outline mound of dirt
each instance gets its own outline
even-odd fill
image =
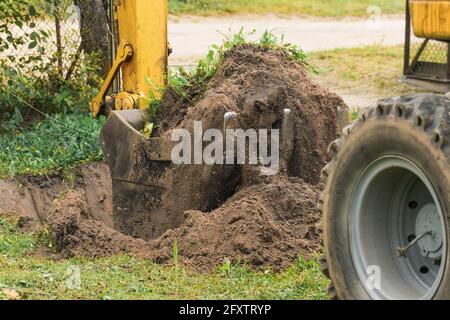
[[[145,252],[148,245],[144,240],[137,239],[124,235],[108,226],[103,222],[85,218],[89,210],[84,199],[78,192],[72,191],[62,198],[55,201],[55,207],[49,217],[51,224],[51,230],[60,255],[66,258],[76,256],[101,257],[114,255],[121,253],[134,253]]]
[[[122,234],[100,222],[83,218],[87,211],[84,199],[74,192],[57,201],[56,208],[52,215],[52,231],[59,251],[62,257],[84,256],[91,257],[101,257],[124,253],[133,254],[163,264],[171,264],[173,256],[173,247],[176,240],[181,263],[199,271],[212,269],[222,264],[225,259],[235,263],[246,263],[253,267],[271,267],[275,270],[281,270],[287,267],[301,255],[307,259],[320,248],[320,215],[316,207],[319,188],[305,183],[300,179],[284,177],[249,187],[239,192],[220,208],[212,212],[187,211],[185,223],[179,228],[168,231],[159,238],[148,242]]]
[[[319,188],[304,183],[301,179],[284,177],[260,184],[251,186],[237,193],[221,207],[209,213],[194,211],[186,211],[186,221],[181,227],[167,232],[160,238],[150,242],[152,248],[156,249],[152,259],[159,262],[171,262],[174,239],[177,241],[179,252],[185,263],[195,268],[208,269],[220,265],[226,258],[235,263],[244,262],[254,267],[269,266],[276,270],[280,270],[287,267],[301,255],[307,258],[313,253],[319,250],[320,236],[320,215],[316,207],[319,192]]]
[[[228,174],[214,174],[224,169],[205,165],[191,166],[157,165],[149,162],[145,174],[156,175],[147,181],[154,181],[163,177],[171,183],[161,187],[160,202],[157,198],[159,226],[164,226],[156,236],[145,241],[135,236],[155,226],[149,225],[153,212],[143,204],[143,213],[147,217],[134,216],[132,222],[124,228],[121,219],[115,219],[115,231],[107,219],[94,219],[87,198],[74,191],[56,199],[49,219],[59,252],[64,256],[108,256],[123,252],[145,257],[159,263],[171,263],[174,243],[177,243],[180,262],[198,270],[210,270],[223,263],[224,259],[239,263],[245,263],[257,268],[271,267],[278,271],[290,265],[300,255],[308,258],[320,248],[320,214],[316,208],[320,187],[320,171],[328,160],[327,147],[337,136],[337,108],[347,108],[340,97],[313,83],[302,65],[291,61],[284,52],[245,45],[228,52],[218,72],[208,84],[206,90],[192,87],[188,100],[167,89],[162,101],[158,133],[161,137],[170,136],[173,129],[184,128],[192,132],[194,121],[203,121],[203,130],[222,127],[225,112],[238,112],[237,127],[244,129],[280,129],[285,109],[291,109],[294,117],[294,152],[278,175],[270,177],[261,176],[260,171],[251,166],[231,166],[226,168]]]
[[[283,51],[248,45],[235,47],[227,53],[217,73],[209,83],[204,94],[200,88],[190,88],[191,99],[183,99],[168,89],[162,101],[159,121],[161,135],[171,136],[171,129],[183,128],[193,132],[193,121],[202,121],[203,129],[223,128],[223,117],[226,112],[237,112],[240,116],[236,127],[244,129],[280,129],[284,109],[290,109],[294,112],[295,135],[295,146],[293,156],[289,164],[287,175],[300,177],[306,182],[316,184],[320,179],[320,172],[328,160],[327,147],[336,137],[337,127],[337,108],[347,108],[341,97],[312,82],[303,66],[297,62],[291,61]]]
[[[328,160],[327,149],[330,142],[336,138],[337,126],[337,108],[346,108],[341,98],[312,82],[303,66],[291,60],[284,51],[246,45],[234,48],[227,53],[217,73],[204,88],[190,87],[188,98],[178,96],[169,89],[164,95],[158,120],[159,138],[163,141],[170,141],[175,129],[185,129],[195,136],[194,121],[200,121],[204,132],[209,129],[224,130],[224,114],[231,112],[237,113],[237,118],[230,123],[232,128],[266,130],[281,129],[286,108],[292,112],[294,130],[293,153],[283,157],[280,170],[282,175],[301,178],[307,183],[318,184],[321,169]],[[218,208],[238,191],[260,181],[259,172],[241,170],[243,166],[223,165],[176,165],[169,161],[154,161],[148,158],[157,143],[153,140],[143,140],[122,160],[108,159],[113,169],[114,185],[117,191],[114,214],[115,228],[123,233],[148,240],[160,237],[166,230],[181,227],[185,221],[184,212],[192,210],[210,212]],[[121,172],[114,172],[117,167]],[[204,141],[203,148],[208,146]]]

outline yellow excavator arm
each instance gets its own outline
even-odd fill
[[[145,97],[152,91],[156,95],[166,85],[167,77],[168,52],[167,19],[168,13],[167,0],[114,0],[114,18],[118,31],[120,42],[115,60],[111,69],[105,80],[99,93],[91,102],[90,109],[94,117],[98,115],[106,99],[107,94],[118,74],[122,71],[122,90],[111,99],[114,110],[143,109],[148,107]]]

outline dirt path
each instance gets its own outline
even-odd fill
[[[377,101],[385,97],[376,96],[362,92],[354,91],[329,88],[332,91],[339,95],[351,109],[362,109],[373,106],[377,103]]]
[[[171,17],[169,24],[169,40],[174,50],[170,60],[170,65],[187,65],[195,63],[197,59],[203,57],[212,43],[221,43],[222,34],[237,33],[242,26],[246,31],[256,30],[256,36],[260,36],[265,30],[271,30],[278,35],[284,35],[286,42],[300,44],[305,51],[313,51],[375,44],[392,45],[402,43],[404,38],[404,20],[403,16],[384,17],[374,23],[364,19],[354,19],[338,20],[291,17],[279,17],[271,15],[268,16],[233,16],[224,18],[210,17]]]

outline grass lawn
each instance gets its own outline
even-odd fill
[[[333,90],[346,91],[352,92],[356,95],[368,95],[377,96],[381,98],[392,96],[403,95],[418,92],[415,88],[398,82],[403,73],[403,46],[381,46],[376,45],[357,48],[341,49],[309,53],[308,60],[318,70],[318,74],[313,76],[318,83]]]
[[[65,116],[57,114],[50,119],[34,123],[31,127],[20,128],[4,128],[0,133],[0,179],[25,174],[42,174],[54,170],[62,170],[83,162],[101,160],[103,156],[99,141],[99,133],[105,121],[104,117],[95,121],[90,114],[73,114]]]
[[[45,233],[32,234],[22,233],[16,228],[15,223],[0,217],[0,299],[169,299],[327,299],[325,287],[328,281],[321,275],[318,264],[314,261],[307,262],[300,260],[285,272],[276,274],[270,271],[256,272],[243,267],[237,267],[226,264],[214,272],[206,274],[200,274],[181,268],[158,266],[148,261],[127,256],[97,259],[77,259],[56,261],[40,256],[37,250],[51,243]]]
[[[204,15],[230,13],[248,13],[263,14],[270,13],[293,14],[317,16],[321,17],[368,16],[369,14],[367,11],[369,6],[378,6],[383,14],[398,14],[404,12],[405,0],[227,0],[223,1],[219,0],[169,0],[169,11],[173,14],[195,14]]]

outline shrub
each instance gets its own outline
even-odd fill
[[[90,99],[96,94],[101,82],[98,71],[101,57],[95,54],[84,54],[81,49],[80,38],[78,31],[60,27],[66,17],[69,0],[2,0],[0,4],[0,54],[1,58],[0,63],[0,121],[8,121],[13,120],[16,126],[22,125],[25,120],[41,120],[43,114],[68,113],[83,110],[87,111]],[[55,33],[64,30],[57,42]]]

